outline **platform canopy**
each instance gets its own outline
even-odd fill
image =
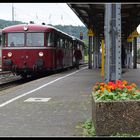
[[[68,3],[68,5],[85,25],[88,29],[93,28],[93,30],[97,30],[100,34],[101,39],[104,35],[104,23],[105,3],[87,3],[89,4],[81,3]],[[121,27],[122,39],[127,39],[128,36],[136,29],[140,22],[140,4],[138,3],[121,3]]]

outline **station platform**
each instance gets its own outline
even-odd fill
[[[137,69],[124,69],[125,72],[122,74],[122,79],[124,79],[130,82],[132,82],[136,83],[136,84],[140,90],[140,64],[137,64]]]
[[[82,136],[82,130],[77,128],[80,123],[84,122],[88,119],[91,119],[92,114],[91,97],[91,93],[93,85],[97,82],[102,81],[101,73],[101,69],[89,69],[86,65],[78,70],[74,69],[49,76],[38,79],[19,86],[14,87],[0,92],[0,136],[21,136],[34,137],[38,136],[51,137],[69,137]],[[140,69],[126,69],[122,76],[123,79],[134,82],[140,86]]]
[[[79,123],[84,122],[91,117],[92,112],[91,111],[91,100],[90,96],[93,84],[97,81],[102,80],[98,77],[100,77],[100,70],[92,70],[87,67],[82,67],[78,70],[74,69],[60,73],[56,74],[29,82],[25,84],[2,91],[0,91],[0,136],[60,136],[82,136],[82,131],[76,127]],[[45,102],[45,99],[49,99],[49,101]]]

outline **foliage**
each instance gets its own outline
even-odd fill
[[[94,128],[91,120],[88,120],[82,125],[83,129],[83,135],[86,136],[95,136],[95,128]]]
[[[82,135],[85,136],[92,136],[96,137],[96,133],[95,128],[93,124],[91,119],[87,119],[85,122],[81,123],[80,127],[77,128],[82,128],[83,132]],[[132,135],[133,134],[123,133],[117,133],[114,135],[109,136],[112,137],[140,137],[140,134]]]
[[[84,123],[83,121],[79,126],[76,127],[78,128],[82,128],[82,136],[95,136],[95,129],[92,123],[92,120],[91,119],[87,119]]]
[[[140,90],[139,92],[138,88],[135,83],[129,83],[125,80],[121,81],[122,80],[116,80],[116,82],[110,82],[106,83],[100,82],[102,83],[97,82],[93,88],[93,96],[94,96],[96,100],[124,100],[135,99],[133,100],[137,99],[140,99]]]
[[[26,22],[16,21],[12,21],[0,19],[0,29],[2,29],[8,26],[20,24],[22,24]]]
[[[84,57],[84,61],[87,62],[88,62],[88,56],[86,54]]]
[[[53,26],[69,34],[78,38],[80,37],[80,32],[84,33],[83,34],[83,39],[88,39],[87,34],[87,28],[83,26],[79,26],[65,25],[64,26],[60,25],[55,25]]]
[[[139,134],[135,135],[133,135],[126,133],[118,133],[115,135],[112,136],[123,137],[140,137],[140,135]]]
[[[137,57],[140,58],[140,47],[137,51]]]

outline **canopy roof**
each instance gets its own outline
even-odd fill
[[[105,3],[91,3],[87,4],[83,3],[77,3],[71,4],[73,3],[68,3],[68,5],[75,13],[78,16],[88,29],[93,28],[93,32],[94,30],[98,30],[96,31],[99,32],[101,38],[102,37],[104,36],[104,23],[105,7]],[[125,39],[136,29],[140,22],[140,4],[136,3],[132,4],[127,3],[121,3],[121,18],[122,24],[121,26],[122,38],[126,38]]]

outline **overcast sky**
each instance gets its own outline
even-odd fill
[[[14,20],[26,22],[33,21],[36,23],[40,24],[43,22],[45,22],[46,24],[59,25],[57,24],[65,25],[84,26],[84,25],[77,16],[70,8],[66,3],[13,3],[14,11]],[[0,19],[11,20],[12,20],[12,3],[0,3]]]

